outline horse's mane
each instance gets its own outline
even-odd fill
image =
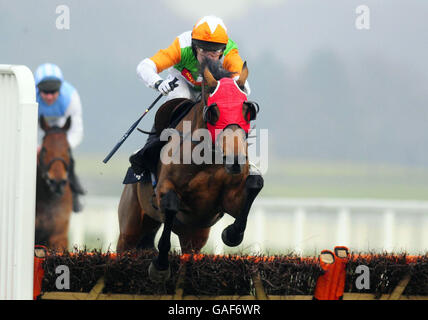
[[[223,68],[220,60],[213,60],[208,58],[204,58],[201,64],[201,73],[203,76],[203,69],[204,71],[207,66],[209,68],[208,69],[216,80],[219,80],[223,78],[228,77],[230,78],[236,74],[235,72],[231,72],[226,70]]]

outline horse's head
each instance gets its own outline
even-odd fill
[[[233,174],[238,174],[242,172],[247,164],[247,156],[248,148],[247,139],[250,128],[250,121],[255,120],[258,109],[258,105],[247,100],[247,95],[243,90],[245,82],[248,76],[248,69],[245,62],[244,64],[239,79],[235,81],[230,77],[234,74],[226,71],[219,71],[220,64],[208,61],[203,64],[204,88],[203,101],[207,103],[204,107],[203,116],[211,136],[213,143],[223,152],[223,161],[227,172]],[[206,90],[205,84],[209,88]]]
[[[42,115],[40,118],[40,125],[45,133],[42,146],[39,154],[38,165],[41,176],[48,186],[51,192],[56,195],[61,196],[63,193],[68,180],[68,173],[70,161],[70,148],[68,143],[66,134],[71,124],[71,118],[68,117],[63,127],[50,126]]]

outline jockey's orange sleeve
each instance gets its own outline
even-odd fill
[[[157,72],[159,73],[166,69],[179,63],[181,59],[181,50],[179,41],[178,36],[168,48],[159,50],[155,55],[150,58],[155,64],[157,68]]]
[[[238,73],[235,75],[239,75],[241,73],[243,65],[243,61],[241,57],[240,57],[237,49],[233,49],[224,57],[223,66],[226,70]]]

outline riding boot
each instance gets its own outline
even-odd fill
[[[80,212],[83,210],[83,206],[80,202],[79,199],[79,195],[84,195],[86,192],[81,185],[79,180],[75,173],[74,166],[74,160],[72,156],[70,156],[70,164],[69,177],[70,187],[72,192],[73,204],[73,211],[76,212]]]

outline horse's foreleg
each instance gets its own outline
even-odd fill
[[[165,217],[164,224],[164,228],[158,244],[158,248],[159,252],[157,257],[153,259],[153,260],[149,268],[149,273],[150,277],[154,280],[160,281],[164,281],[168,279],[170,275],[170,269],[168,259],[168,254],[171,247],[170,238],[172,230],[173,222],[175,216],[178,210],[179,204],[179,199],[177,194],[174,190],[170,189],[164,193],[161,193],[160,204],[160,210],[164,213]]]
[[[224,229],[222,233],[222,239],[224,243],[228,246],[233,247],[238,246],[242,242],[247,223],[247,220],[250,209],[256,197],[263,187],[264,181],[261,175],[248,175],[245,186],[246,196],[244,204],[241,213],[236,217],[235,222]]]

